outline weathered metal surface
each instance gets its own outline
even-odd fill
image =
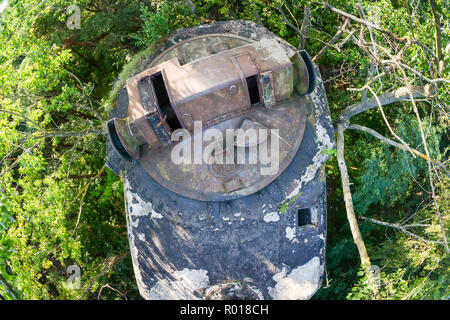
[[[148,174],[140,163],[123,161],[113,149],[110,140],[107,146],[107,164],[111,169],[124,177],[124,193],[130,249],[137,283],[142,296],[147,299],[307,299],[317,291],[322,281],[325,259],[326,221],[325,181],[320,167],[330,156],[325,150],[334,148],[334,136],[325,93],[317,68],[317,86],[306,99],[310,102],[304,105],[305,127],[300,145],[291,162],[277,178],[260,190],[249,195],[226,201],[201,201],[181,196],[164,187]],[[203,56],[213,54],[252,42],[275,38],[273,34],[251,22],[233,21],[180,30],[173,33],[166,44],[137,69],[137,74],[152,66],[177,57],[182,65]],[[125,87],[118,95],[116,107],[111,113],[110,118],[125,118],[128,112],[128,95]],[[216,174],[229,175],[241,170],[240,166],[215,167]],[[240,187],[241,178],[228,181],[225,187],[230,193]],[[281,39],[276,39],[292,57],[296,50]],[[260,117],[254,122],[264,126],[264,112],[260,111]],[[305,207],[311,216],[304,220],[300,214]],[[191,48],[186,40],[194,39],[196,48]],[[249,122],[234,125],[256,125]]]
[[[142,103],[141,95],[139,88],[139,81],[146,79],[158,72],[162,72],[168,89],[172,106],[182,123],[181,115],[188,113],[196,120],[209,121],[226,114],[241,110],[245,108],[251,108],[250,100],[247,94],[245,78],[265,72],[272,72],[272,77],[276,83],[274,95],[278,101],[288,98],[292,92],[292,64],[286,54],[276,41],[272,40],[264,43],[257,43],[241,46],[219,53],[201,58],[184,65],[180,65],[178,58],[174,58],[152,67],[127,80],[127,89],[129,97],[129,119],[133,121],[145,115],[146,111],[155,112],[157,108],[157,104],[151,91],[147,94],[147,106]],[[231,85],[236,88],[237,92],[230,92]]]
[[[210,55],[205,56],[181,65],[177,56],[163,61],[164,54],[158,58],[161,62],[148,68],[127,80],[128,106],[128,118],[130,128],[137,128],[127,132],[121,121],[116,125],[118,138],[133,159],[137,159],[151,176],[163,186],[181,195],[201,200],[227,200],[254,193],[273,181],[291,162],[300,145],[306,122],[305,106],[312,103],[309,98],[292,92],[296,81],[310,81],[305,64],[298,54],[294,55],[294,63],[289,59],[290,52],[273,38],[250,43]],[[242,128],[245,121],[259,122],[265,130],[278,129],[279,133],[270,137],[280,140],[279,155],[277,159],[277,170],[269,174],[261,169],[273,164],[264,163],[254,153],[260,149],[249,146],[227,151],[240,153],[241,159],[256,158],[257,163],[243,164],[231,174],[224,175],[218,174],[216,168],[222,164],[199,163],[193,160],[190,164],[175,164],[171,161],[171,156],[179,144],[191,144],[184,149],[191,150],[198,147],[197,140],[201,141],[201,150],[206,150],[210,141],[204,142],[203,136],[214,130],[220,130],[224,138],[228,129]],[[179,126],[193,133],[196,121],[202,121],[201,136],[194,132],[191,139],[176,143],[170,143],[166,138]],[[187,58],[183,51],[191,52],[191,47],[197,44],[198,37],[194,37],[174,46],[181,47],[176,50],[183,58]],[[155,77],[160,77],[167,95],[166,104],[171,104],[164,110],[158,97],[158,86],[154,81]],[[216,41],[221,38],[223,42],[231,39],[229,35],[216,34],[212,36]],[[226,167],[237,167],[236,163],[228,163]],[[302,76],[294,75],[294,69],[297,73],[302,72]],[[135,145],[137,141],[144,142],[139,146]],[[252,92],[249,87],[254,80]],[[153,124],[149,123],[149,119],[154,119]],[[270,142],[266,149],[271,150]],[[170,55],[170,51],[166,51],[165,55]],[[202,40],[208,39],[202,36]]]

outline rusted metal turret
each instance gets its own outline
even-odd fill
[[[115,173],[123,175],[130,245],[137,282],[142,296],[148,299],[224,299],[229,298],[256,299],[308,299],[319,288],[323,273],[326,232],[325,182],[321,174],[321,165],[328,158],[326,150],[334,147],[332,126],[325,94],[318,70],[305,51],[299,51],[264,28],[247,21],[229,21],[174,31],[164,45],[141,62],[119,93],[108,126],[107,164]]]

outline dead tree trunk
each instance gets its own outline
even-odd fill
[[[344,121],[340,121],[337,125],[337,159],[340,172],[341,176],[341,180],[348,221],[349,223],[354,242],[358,249],[358,251],[363,267],[367,269],[370,268],[371,263],[362,237],[359,229],[356,217],[354,210],[347,167],[344,156],[344,131],[347,125]]]

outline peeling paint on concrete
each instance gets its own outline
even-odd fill
[[[280,218],[278,214],[278,212],[269,212],[271,213],[267,213],[264,217],[263,220],[266,222],[276,222],[280,220]]]
[[[154,210],[151,202],[146,202],[140,197],[138,193],[133,193],[130,189],[129,183],[127,179],[124,179],[124,191],[133,194],[132,201],[128,203],[128,209],[130,216],[130,222],[133,227],[136,228],[139,226],[139,217],[145,217],[150,215],[150,218],[162,219],[163,215],[159,213]]]
[[[151,218],[162,219],[163,217],[162,215],[158,213],[153,210],[151,212]]]
[[[137,237],[140,241],[144,241],[146,240],[145,235],[144,233],[136,233]]]
[[[264,297],[261,291],[261,290],[258,289],[251,285],[248,285],[249,288],[257,295],[259,300],[264,300]]]
[[[195,290],[205,288],[209,286],[209,282],[208,271],[202,269],[198,270],[185,268],[183,270],[172,273],[174,280],[163,279],[158,281],[156,285],[149,290],[148,299],[157,300],[185,299],[196,300],[200,300],[194,293]]]
[[[232,296],[236,294],[239,295],[239,291],[243,291],[245,287],[252,292],[252,299],[264,300],[264,296],[260,290],[254,286],[248,283],[243,283],[239,281],[235,281],[233,282],[226,282],[217,284],[207,288],[204,293],[203,297],[210,300],[223,299],[222,294],[225,289],[228,291],[227,294]],[[244,277],[244,282],[253,282],[251,281],[246,281]]]
[[[327,160],[329,156],[328,154],[324,154],[323,150],[334,148],[334,142],[330,140],[330,137],[327,133],[326,129],[318,122],[316,125],[317,146],[318,146],[317,152],[313,158],[313,163],[307,167],[304,173],[299,180],[295,180],[296,187],[285,197],[289,200],[299,194],[302,186],[303,185],[311,181],[315,178],[317,172],[321,167],[323,162]]]
[[[132,261],[134,271],[136,280],[141,296],[146,297],[148,291],[148,287],[146,283],[143,279],[142,270],[140,269],[136,260],[138,255],[138,251],[135,242],[135,237],[132,228],[135,227],[136,229],[139,222],[138,218],[137,220],[136,227],[132,222],[130,208],[126,195],[130,188],[128,180],[124,177],[124,189],[125,197],[124,195],[125,203],[126,219],[129,239],[130,245],[130,250]]]
[[[295,235],[295,228],[287,227],[285,231],[286,231],[286,238],[287,238],[292,241],[294,239]]]
[[[299,194],[302,187],[306,184],[314,179],[318,170],[319,170],[324,162],[329,158],[329,154],[323,152],[326,150],[335,148],[334,136],[330,136],[326,128],[322,125],[321,121],[315,121],[315,130],[317,146],[317,151],[312,160],[312,164],[306,167],[305,171],[300,179],[294,180],[293,184],[296,187],[288,194],[286,194],[286,198],[290,199]],[[317,74],[316,80],[317,84],[315,89],[310,95],[315,107],[315,118],[318,119],[323,116],[326,118],[326,122],[331,122],[331,118],[324,108],[327,106],[323,99],[323,95],[320,94],[320,89],[323,85],[320,74]]]
[[[323,271],[323,265],[321,265],[319,257],[314,257],[305,264],[294,269],[288,273],[288,269],[284,267],[283,270],[273,276],[273,280],[277,283],[274,288],[270,287],[268,289],[268,293],[274,300],[303,300],[308,299],[317,291],[320,286],[320,282]]]

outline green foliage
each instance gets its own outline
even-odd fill
[[[396,149],[378,140],[372,139],[372,143],[362,140],[356,141],[355,148],[359,150],[360,158],[365,160],[360,164],[366,169],[357,179],[358,187],[354,195],[357,213],[364,214],[372,204],[388,205],[408,203],[409,207],[416,205],[420,197],[414,197],[421,191],[418,184],[426,184],[426,177],[427,163],[422,158],[414,156],[410,153]],[[412,115],[398,114],[395,120],[397,135],[405,137],[408,144],[425,154],[421,142],[420,133],[417,129],[418,125],[416,117]],[[430,118],[423,117],[423,122],[427,126],[423,129],[429,133],[428,146],[431,157],[437,161],[442,161],[439,145],[445,133],[444,119],[437,119],[433,126],[427,128]],[[370,144],[370,148],[366,147]]]
[[[433,264],[428,263],[418,271],[413,273],[409,272],[407,267],[403,268],[398,268],[393,271],[388,273],[381,271],[376,277],[376,284],[369,282],[364,272],[361,269],[357,274],[360,278],[358,282],[347,295],[347,299],[360,300],[374,299],[373,292],[373,287],[377,286],[380,295],[382,299],[388,299],[403,300],[407,299],[434,300],[442,299],[447,301],[450,296],[449,277],[449,257],[445,257]],[[432,260],[432,255],[427,258]],[[394,247],[398,247],[397,243]]]
[[[20,296],[27,299],[67,299],[88,298],[104,283],[109,282],[128,289],[131,297],[138,297],[128,252],[121,183],[118,177],[106,170],[106,174],[95,176],[104,165],[105,143],[102,118],[97,117],[102,113],[100,97],[115,77],[114,72],[122,65],[129,50],[122,49],[128,43],[115,41],[132,30],[122,30],[126,33],[117,37],[113,34],[125,25],[113,20],[127,13],[132,15],[134,6],[131,2],[126,9],[120,1],[114,11],[86,12],[82,30],[65,30],[64,2],[57,7],[39,1],[26,3],[11,1],[8,11],[2,20],[3,28],[0,36],[2,43],[9,44],[0,48],[4,62],[0,67],[0,123],[3,129],[0,133],[0,187],[1,193],[0,272]],[[78,265],[81,270],[82,291],[68,287],[66,269],[71,265]],[[104,272],[103,265],[109,259],[116,262]],[[3,290],[0,285],[0,293],[11,299]],[[96,42],[95,46],[87,45],[83,42]],[[79,193],[89,184],[86,193]]]
[[[139,18],[143,21],[142,30],[130,36],[137,41],[134,43],[140,48],[145,48],[153,43],[162,39],[168,35],[173,29],[188,27],[197,24],[197,20],[192,16],[189,8],[184,1],[161,1],[150,8],[146,6],[142,5],[140,9],[141,13]]]
[[[114,107],[114,102],[119,92],[125,84],[127,79],[131,76],[136,72],[136,68],[141,64],[141,62],[150,58],[162,43],[159,41],[155,41],[154,43],[150,44],[147,48],[142,50],[133,57],[130,62],[125,65],[114,83],[111,90],[108,95],[103,104],[105,112],[110,112]]]

